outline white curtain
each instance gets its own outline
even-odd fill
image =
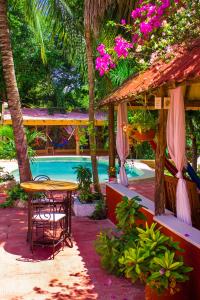
[[[183,178],[182,173],[183,168],[186,162],[185,151],[185,117],[184,98],[184,94],[185,90],[184,87],[177,87],[177,88],[170,90],[170,107],[168,115],[167,126],[167,144],[170,155],[175,164],[179,172],[175,176],[179,179],[178,181],[176,193],[176,204],[177,218],[190,225],[192,224],[191,219],[191,212],[187,189],[186,182]]]
[[[122,128],[127,125],[128,121],[127,112],[127,105],[126,103],[122,103],[118,105],[117,125],[117,129],[116,144],[117,152],[119,156],[121,164],[120,171],[119,176],[120,174],[120,183],[125,186],[128,186],[128,180],[124,165],[127,157],[129,154],[129,147],[127,135]]]

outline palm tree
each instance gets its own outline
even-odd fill
[[[7,0],[0,0],[0,49],[4,79],[6,87],[6,94],[12,120],[16,150],[18,164],[20,177],[20,182],[31,180],[32,177],[30,167],[28,155],[26,137],[23,125],[23,118],[21,110],[20,98],[15,75],[15,71],[14,67],[13,56],[10,39],[9,29],[7,17]]]
[[[93,48],[93,36],[97,36],[100,28],[100,23],[105,15],[106,10],[112,5],[112,10],[116,10],[114,11],[117,12],[119,18],[123,16],[124,17],[130,14],[130,11],[133,6],[134,1],[128,0],[84,0],[84,23],[85,33],[86,47],[87,63],[88,73],[89,95],[89,114],[90,134],[89,138],[90,144],[90,149],[92,165],[93,177],[95,191],[101,192],[99,183],[97,166],[96,149],[95,123],[95,111],[94,107],[95,101],[95,75],[94,71]]]

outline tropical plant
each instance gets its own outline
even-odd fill
[[[135,249],[131,247],[125,250],[121,258],[120,256],[119,262],[126,277],[131,279],[134,283],[138,278],[144,283],[148,285],[159,293],[162,293],[169,288],[172,294],[178,291],[177,283],[186,281],[190,278],[185,274],[193,270],[192,268],[185,266],[182,257],[177,255],[175,251],[182,251],[177,242],[175,242],[170,238],[160,232],[160,229],[156,228],[157,224],[153,222],[150,228],[147,223],[145,229],[137,228],[138,234],[138,238]]]
[[[154,116],[148,110],[144,109],[145,110],[139,110],[131,114],[129,117],[130,124],[131,124],[133,129],[135,129],[140,133],[149,131],[151,129],[155,129],[156,125],[156,122]]]
[[[14,140],[14,132],[11,126],[7,126],[5,125],[0,127],[0,138],[2,139],[0,147],[0,158],[5,159],[12,159],[16,158],[16,148]],[[25,132],[28,146],[28,153],[29,157],[31,157],[35,156],[35,152],[33,148],[34,143],[36,139],[40,139],[44,141],[46,141],[46,139],[45,135],[41,132],[35,130],[33,131],[28,130],[30,129],[25,128]]]
[[[107,213],[106,204],[104,200],[103,200],[101,195],[99,195],[100,197],[98,200],[97,205],[96,203],[95,209],[93,213],[90,218],[96,220],[101,220],[106,218],[107,217]]]
[[[173,251],[166,250],[163,254],[158,257],[154,257],[152,261],[150,269],[150,273],[151,275],[147,277],[146,283],[152,288],[156,290],[158,294],[162,294],[167,288],[169,291],[170,295],[174,295],[176,293],[180,291],[180,287],[178,284],[186,281],[189,280],[187,273],[191,272],[192,268],[184,265],[183,258],[180,256],[178,259]]]
[[[17,200],[26,201],[28,200],[28,196],[20,186],[20,184],[18,184],[13,187],[7,192],[8,196],[5,202],[1,203],[0,206],[2,208],[4,208],[13,206],[15,201]]]
[[[169,290],[171,294],[178,292],[179,288],[178,284],[187,280],[188,280],[187,273],[193,270],[184,264],[182,256],[177,254],[183,251],[179,246],[178,242],[174,242],[172,238],[165,235],[161,232],[156,223],[152,223],[150,227],[146,222],[146,227],[140,226],[136,226],[138,222],[145,218],[140,210],[142,206],[138,202],[139,198],[136,197],[130,200],[126,198],[118,204],[116,211],[118,231],[112,231],[100,233],[95,243],[96,252],[101,256],[101,264],[107,271],[117,275],[122,275],[131,280],[133,283],[138,280],[148,285],[158,293],[162,293],[167,290]]]
[[[125,233],[127,234],[131,232],[133,233],[135,230],[137,221],[142,220],[146,220],[145,216],[144,215],[141,211],[142,205],[140,204],[141,200],[138,195],[130,199],[127,197],[123,197],[122,201],[117,204],[116,211],[117,227]]]
[[[102,232],[98,235],[96,240],[95,243],[95,247],[96,251],[99,255],[101,260],[101,264],[103,268],[107,270],[110,273],[114,274],[118,276],[122,275],[123,273],[120,268],[119,261],[119,259],[122,254],[124,250],[124,243],[121,239],[116,237],[113,233],[114,232],[110,232],[106,231],[108,232]]]
[[[136,220],[138,220],[139,216],[143,219],[145,218],[143,214],[139,212],[140,208],[143,207],[139,204],[140,200],[138,196],[131,199],[124,197],[122,201],[117,205],[116,215],[118,222],[116,230],[110,231],[101,232],[98,236],[95,242],[95,248],[97,252],[101,257],[101,263],[103,267],[109,272],[114,274],[118,276],[124,274],[123,268],[120,268],[119,258],[123,255],[125,249],[127,249],[130,247],[135,247],[135,242],[137,238],[136,225]]]
[[[92,174],[90,169],[81,165],[78,166],[73,168],[76,172],[78,184],[79,198],[81,202],[85,203],[92,202],[94,199],[91,189],[92,178]]]

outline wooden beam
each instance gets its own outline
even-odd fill
[[[158,110],[154,107],[156,106],[145,106],[147,107],[143,106],[135,106],[132,105],[127,107],[128,109],[129,110],[147,110],[145,109],[150,110]]]
[[[35,125],[42,126],[47,126],[45,125],[54,126],[76,125],[89,125],[89,121],[87,120],[23,120],[23,125],[28,126],[37,126]],[[96,120],[95,122],[95,126],[105,126],[107,123],[107,121],[105,120]],[[4,125],[12,125],[12,120],[10,119],[4,119],[3,122]]]
[[[167,115],[167,111],[162,108],[163,109],[159,110],[159,121],[158,125],[157,144],[156,152],[155,167],[155,215],[159,215],[164,213],[165,211],[165,199],[164,178],[165,157],[166,141],[166,127]],[[162,106],[163,108],[164,102],[164,96],[162,96]]]
[[[114,116],[114,105],[112,104],[110,104],[109,107],[108,123],[109,139],[109,169],[115,167],[115,139]]]

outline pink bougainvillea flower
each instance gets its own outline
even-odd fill
[[[170,7],[170,3],[171,5],[170,0],[162,0],[162,4],[161,7],[165,9]]]
[[[114,50],[117,54],[118,58],[124,57],[125,59],[128,55],[128,49],[132,48],[133,47],[132,43],[130,43],[126,40],[120,36],[119,36],[115,38],[115,43]]]
[[[149,23],[150,23],[154,30],[155,29],[161,27],[162,23],[159,17],[157,16],[153,16],[150,21]]]
[[[115,68],[115,65],[111,57],[108,53],[105,53],[105,54],[101,56],[96,58],[96,62],[95,66],[96,70],[100,71],[99,72],[99,75],[102,76],[106,73],[111,69]]]
[[[122,25],[126,25],[126,20],[124,19],[122,19],[121,22]]]
[[[150,5],[148,9],[147,16],[148,17],[150,17],[155,14],[156,10],[156,6],[154,5]]]
[[[141,16],[141,9],[139,8],[137,8],[131,12],[131,17],[134,19],[142,17]]]
[[[105,45],[101,43],[101,44],[98,45],[97,50],[102,57],[105,53],[106,55]]]
[[[140,32],[145,35],[147,35],[153,31],[153,28],[151,24],[150,23],[142,22],[140,25]]]

